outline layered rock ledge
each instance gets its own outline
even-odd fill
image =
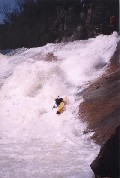
[[[79,113],[81,117],[85,123],[86,121],[88,126],[86,132],[93,131],[94,133],[92,137],[93,140],[98,144],[102,146],[102,147],[98,156],[94,162],[93,163],[91,167],[96,176],[96,178],[104,177],[117,178],[119,177],[119,169],[118,171],[117,167],[119,164],[118,158],[119,154],[118,148],[119,144],[117,143],[119,139],[115,142],[115,138],[119,138],[120,112],[120,64],[119,62],[120,58],[119,54],[120,50],[120,43],[118,43],[116,50],[110,61],[110,63],[107,68],[105,74],[94,82],[89,85],[90,86],[83,91],[82,91],[81,95],[82,95],[84,100],[81,104],[79,109]],[[104,166],[108,170],[107,175],[103,168]],[[112,174],[111,172],[113,169],[117,171],[115,174],[113,170]],[[107,158],[109,157],[113,163],[109,164],[110,162],[111,161]],[[118,130],[115,132],[116,128]],[[114,154],[115,150],[117,150],[116,153],[115,152]]]

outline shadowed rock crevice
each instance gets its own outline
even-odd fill
[[[118,127],[117,128],[115,132],[115,135],[114,133],[101,149],[99,155],[97,157],[90,166],[91,166],[92,169],[96,176],[96,178],[108,177],[111,178],[119,178],[120,176],[119,168],[120,168],[119,160],[120,152],[119,154],[120,138],[120,126]]]

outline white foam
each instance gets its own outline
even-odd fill
[[[99,146],[93,143],[88,132],[85,136],[83,132],[86,127],[86,124],[81,122],[78,118],[79,103],[83,99],[79,96],[77,96],[78,92],[82,90],[86,85],[88,81],[93,80],[101,75],[105,70],[106,65],[115,51],[118,40],[118,37],[114,32],[113,35],[107,36],[101,35],[95,38],[84,41],[77,41],[68,43],[52,44],[48,44],[43,47],[30,49],[16,53],[12,56],[0,56],[1,70],[0,76],[2,83],[0,93],[0,137],[1,137],[0,141],[1,147],[0,155],[2,162],[4,157],[5,164],[1,163],[0,165],[0,169],[3,170],[0,174],[3,178],[12,178],[13,175],[20,178],[21,176],[25,178],[29,177],[34,178],[60,178],[58,177],[67,178],[73,178],[71,177],[80,178],[92,178],[92,173],[89,165],[99,151]],[[56,110],[51,108],[54,104],[54,100],[58,95],[63,97],[67,96],[69,98],[69,102],[64,113],[60,115],[56,115]],[[60,60],[50,62],[42,60],[42,56],[47,57],[48,52]]]

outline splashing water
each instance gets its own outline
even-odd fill
[[[100,35],[94,39],[90,39],[86,41],[76,41],[71,43],[47,44],[45,47],[22,50],[6,56],[0,55],[0,84],[1,88],[0,93],[0,149],[0,178],[69,178],[92,178],[93,174],[89,166],[99,151],[99,146],[92,142],[90,138],[90,133],[84,135],[83,132],[86,126],[78,117],[79,104],[83,100],[80,95],[78,99],[77,93],[84,88],[88,81],[94,80],[102,74],[105,70],[106,65],[109,61],[115,50],[119,38],[114,32],[113,35],[107,36]],[[56,115],[56,110],[51,108],[54,104],[54,98],[58,96],[67,97],[69,98],[69,103],[66,107],[66,110],[60,115]],[[53,60],[49,63],[49,54],[52,54]],[[57,60],[54,60],[54,56]]]

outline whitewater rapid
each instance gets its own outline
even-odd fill
[[[90,168],[90,164],[98,153],[100,148],[89,137],[94,133],[83,134],[87,124],[82,122],[78,115],[79,105],[84,100],[78,93],[88,86],[91,81],[101,76],[105,70],[108,63],[116,48],[119,37],[115,32],[111,35],[107,36],[101,35],[95,38],[83,41],[78,41],[66,43],[52,44],[48,44],[43,47],[27,49],[18,49],[6,55],[0,54],[0,161],[0,178],[84,178],[92,178],[93,174]],[[67,96],[69,103],[66,107],[66,111],[60,115],[56,115],[56,109],[51,109],[54,104],[54,100],[58,95],[63,97]]]

